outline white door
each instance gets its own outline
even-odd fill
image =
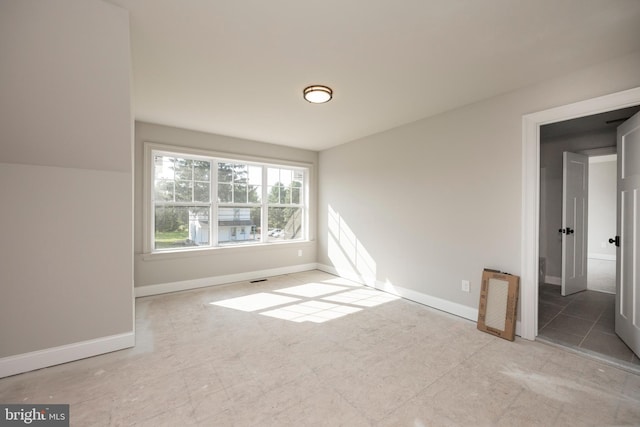
[[[617,262],[615,330],[622,340],[633,350],[636,355],[640,355],[640,113],[638,113],[618,127],[617,138],[618,166],[617,193],[617,209],[618,213],[616,242],[617,248]]]
[[[564,151],[563,156],[563,199],[562,228],[558,231],[562,232],[562,265],[561,292],[563,296],[569,295],[587,289],[587,272],[588,190],[588,156]]]

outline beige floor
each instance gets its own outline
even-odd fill
[[[400,426],[493,425],[516,426],[640,425],[640,377],[545,344],[520,340],[509,342],[478,331],[473,323],[315,271],[278,277],[256,284],[245,283],[140,299],[136,303],[138,345],[134,348],[0,380],[0,403],[70,403],[71,425],[220,426]]]

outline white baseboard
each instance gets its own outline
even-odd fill
[[[615,291],[613,292],[607,289],[601,289],[587,286],[587,290],[603,293],[612,295],[616,295],[616,293]]]
[[[616,259],[616,255],[597,253],[589,253],[588,256],[589,259],[594,259],[610,261],[615,261]]]
[[[135,298],[193,289],[258,279],[262,278],[313,270],[317,268],[317,263],[310,263],[286,267],[254,271],[228,275],[218,276],[189,280],[134,287]]]
[[[134,332],[128,332],[122,334],[114,335],[66,345],[46,349],[12,356],[0,358],[0,378],[73,361],[119,350],[135,346],[135,336]]]
[[[561,286],[562,281],[561,277],[551,276],[545,276],[545,283],[554,285]]]
[[[321,264],[317,264],[317,269],[336,276],[353,281],[357,283],[373,287],[373,283],[371,281],[367,281],[361,276],[355,273],[351,270],[339,270],[332,266]]]
[[[391,284],[378,281],[368,280],[350,271],[340,271],[334,267],[322,264],[318,264],[316,269],[332,274],[363,284],[418,303],[470,320],[476,322],[478,317],[478,312],[477,308],[473,308],[422,293],[416,291]]]

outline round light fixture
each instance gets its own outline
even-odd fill
[[[313,86],[306,87],[303,92],[304,99],[311,103],[317,103],[315,104],[323,103],[327,102],[332,99],[332,91],[329,87],[321,85],[311,85]]]

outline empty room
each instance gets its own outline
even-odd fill
[[[145,426],[565,426],[640,425],[640,53],[640,2],[633,0],[502,0],[348,1],[0,0],[0,224],[0,425]],[[486,273],[509,280],[484,279]]]

